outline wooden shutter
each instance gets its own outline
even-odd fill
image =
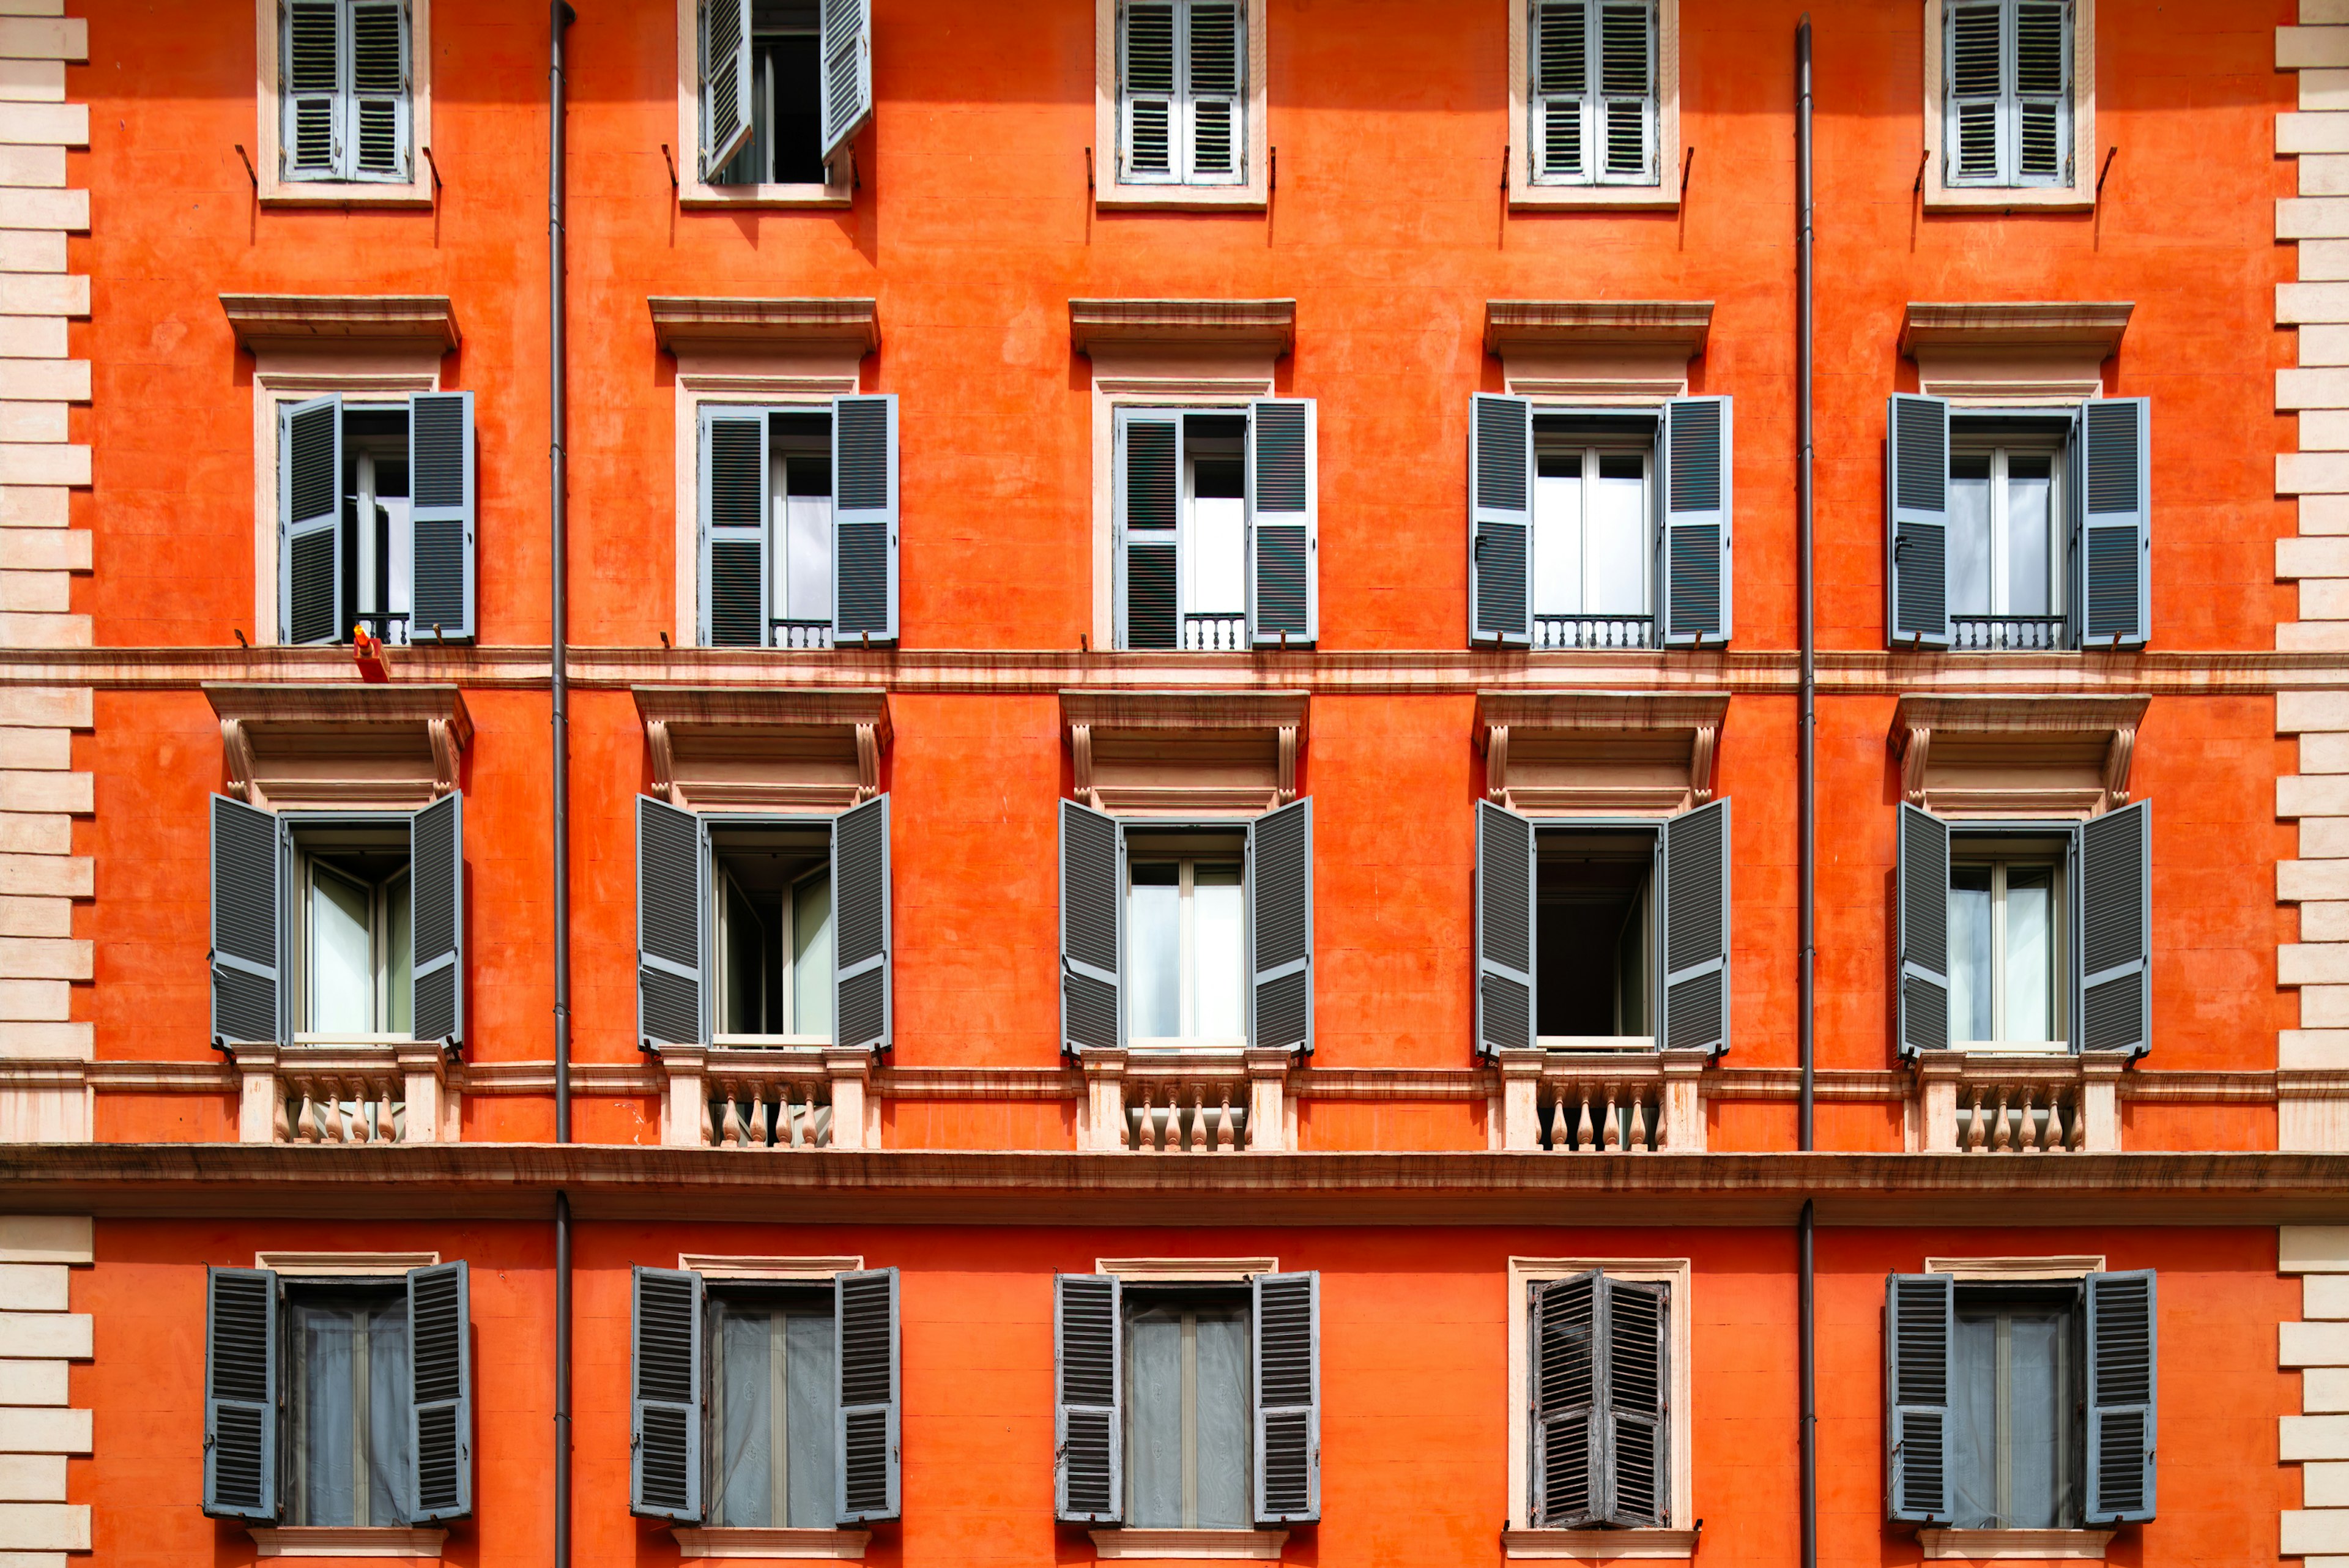
[[[1617,1528],[1662,1527],[1670,1521],[1671,1487],[1669,1400],[1669,1286],[1661,1282],[1602,1281],[1602,1368],[1604,1445],[1608,1464],[1608,1522]]]
[[[2086,1523],[2093,1527],[2150,1521],[2156,1516],[2156,1475],[2158,1362],[2157,1289],[2154,1271],[2089,1273],[2085,1280],[2087,1355]]]
[[[1293,647],[1309,645],[1316,639],[1318,621],[1315,420],[1312,400],[1259,400],[1250,405],[1247,482],[1249,552],[1249,628],[1256,646]]]
[[[1489,802],[1476,803],[1476,1047],[1479,1056],[1490,1057],[1501,1050],[1531,1048],[1535,1043],[1536,991],[1533,959],[1536,927],[1536,837],[1533,821]]]
[[[2149,631],[2149,401],[2145,399],[2095,399],[2083,405],[2081,433],[2082,540],[2079,563],[2085,607],[2081,643],[2091,648],[2141,647]]]
[[[202,1474],[202,1513],[213,1517],[274,1522],[278,1513],[278,1283],[274,1271],[215,1268],[207,1270],[206,1371]]]
[[[1260,1526],[1314,1521],[1319,1513],[1319,1272],[1258,1274],[1253,1277],[1255,1467],[1255,1515]]]
[[[414,1038],[453,1048],[462,1041],[464,1003],[463,929],[463,868],[461,795],[452,792],[413,814],[410,819],[411,859],[411,947],[413,980],[412,1031]]]
[[[1532,508],[1536,472],[1530,401],[1522,398],[1474,394],[1470,417],[1469,513],[1471,641],[1530,646],[1532,636]]]
[[[2012,11],[2013,113],[2015,184],[2044,186],[2068,184],[2072,180],[2070,6],[2056,0],[2021,0]]]
[[[838,1382],[835,1472],[838,1478],[837,1519],[842,1526],[897,1518],[900,1511],[900,1429],[898,1271],[893,1268],[834,1274],[835,1365]]]
[[[410,1414],[411,1496],[416,1523],[429,1523],[466,1517],[472,1510],[472,1476],[469,1271],[464,1261],[410,1270],[407,1275],[412,1395]]]
[[[1949,420],[1946,399],[1899,394],[1889,399],[1887,453],[1888,495],[1888,628],[1891,647],[1948,647],[1951,641],[1947,581]]]
[[[410,41],[408,0],[352,0],[349,14],[351,47],[349,109],[345,132],[347,176],[354,181],[406,183],[413,177],[410,141]]]
[[[1724,1052],[1728,1046],[1730,1010],[1731,809],[1725,798],[1665,821],[1661,830],[1663,989],[1659,1045],[1671,1050]]]
[[[769,430],[766,410],[704,408],[700,423],[700,611],[702,644],[713,647],[761,647],[770,640],[770,586],[766,560],[769,473]]]
[[[1947,1524],[1952,1516],[1948,1470],[1954,1368],[1954,1299],[1951,1277],[1944,1274],[1891,1274],[1888,1279],[1885,1329],[1888,1468],[1887,1518],[1896,1521]]]
[[[338,0],[285,0],[281,9],[278,95],[280,99],[280,178],[286,181],[336,180],[342,177],[342,9]]]
[[[1129,0],[1121,6],[1119,23],[1120,151],[1119,178],[1123,182],[1162,183],[1179,182],[1184,169],[1175,146],[1179,117],[1178,70],[1178,7],[1169,0]]]
[[[2003,85],[2005,77],[2002,5],[1989,4],[1950,5],[1946,11],[1945,59],[1947,63],[1944,118],[1945,183],[1952,186],[2001,184],[2007,164]]]
[[[1181,645],[1179,550],[1181,535],[1182,416],[1167,412],[1121,409],[1116,411],[1115,480],[1116,628],[1118,648],[1133,649],[1174,649]]]
[[[631,1389],[630,1513],[687,1523],[699,1523],[703,1515],[703,1338],[704,1280],[698,1272],[639,1267],[633,1269]]]
[[[871,64],[871,0],[822,0],[820,47],[823,63],[822,102],[822,156],[827,161],[868,122],[874,110]]]
[[[1950,883],[1950,835],[1948,822],[1904,803],[1899,808],[1898,896],[1899,923],[1899,1046],[1903,1055],[1948,1048],[1950,1033],[1948,926]]]
[[[1669,646],[1718,645],[1729,640],[1732,619],[1732,401],[1722,397],[1673,399],[1667,402],[1661,429],[1662,556],[1661,627]]]
[[[651,1048],[668,1044],[697,1044],[705,1041],[703,966],[707,865],[702,826],[698,815],[641,794],[637,799],[638,1030],[641,1044]]]
[[[339,393],[279,407],[279,639],[285,644],[331,644],[348,637],[342,600],[342,417]]]
[[[280,909],[285,875],[282,824],[274,815],[219,795],[212,796],[211,846],[212,867],[211,954],[212,1033],[214,1045],[286,1043],[280,947],[285,927]]]
[[[1586,124],[1589,74],[1589,0],[1536,0],[1533,13],[1531,122],[1528,131],[1532,176],[1537,182],[1580,182],[1589,176]]]
[[[1248,935],[1252,977],[1250,1044],[1255,1047],[1309,1054],[1313,1047],[1313,852],[1310,800],[1299,800],[1251,821],[1247,845]]]
[[[413,600],[409,632],[410,641],[471,639],[474,633],[476,502],[472,392],[413,393],[409,399],[410,499]]]
[[[1529,1288],[1529,1364],[1531,1371],[1529,1450],[1529,1525],[1538,1529],[1573,1529],[1593,1524],[1606,1516],[1606,1484],[1599,1347],[1604,1280],[1597,1270],[1562,1279],[1533,1282]]]
[[[751,0],[700,0],[700,179],[712,182],[750,140],[753,131],[752,101],[755,81],[752,57]]]
[[[2149,1048],[2150,804],[2139,802],[2086,821],[2078,831],[2077,871],[2079,912],[2075,926],[2079,969],[2079,1050],[2141,1054]]]
[[[1238,183],[1245,179],[1244,96],[1245,31],[1240,5],[1231,0],[1185,0],[1183,107],[1188,183],[1206,185]]]
[[[1056,1366],[1055,1454],[1056,1518],[1063,1521],[1115,1524],[1123,1519],[1123,1337],[1121,1282],[1113,1275],[1056,1275],[1054,1316]]]
[[[892,1037],[890,834],[888,797],[885,793],[841,815],[833,825],[832,871],[834,921],[834,1044],[843,1048],[878,1050],[886,1047]]]
[[[1122,829],[1114,818],[1071,801],[1060,803],[1061,1037],[1063,1052],[1115,1048],[1123,1044],[1122,981],[1122,919],[1124,898]]]
[[[1653,6],[1645,0],[1619,3],[1611,0],[1598,6],[1599,99],[1598,151],[1601,159],[1600,179],[1610,183],[1655,183],[1655,33]]]
[[[834,640],[839,647],[895,641],[898,635],[899,487],[897,398],[892,395],[839,397],[832,405],[834,554]]]

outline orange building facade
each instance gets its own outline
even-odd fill
[[[856,1558],[887,1568],[1132,1560],[1478,1568],[1503,1561],[2349,1563],[2349,16],[2323,0],[1926,0],[1812,5],[1816,293],[1806,499],[1795,7],[1724,0],[1068,0],[955,10],[906,0],[625,0],[579,7],[552,72],[548,16],[506,0],[16,0],[0,18],[0,1565]],[[1805,1016],[1803,523],[1811,509],[1816,992]]]

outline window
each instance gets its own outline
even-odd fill
[[[830,1293],[737,1289],[712,1292],[709,1300],[712,1456],[711,1522],[717,1526],[830,1529],[835,1522],[833,1428],[837,1413],[836,1332]]]
[[[1651,446],[1586,444],[1590,439],[1568,426],[1550,435],[1537,419],[1533,550],[1536,647],[1648,646],[1652,620],[1650,576],[1652,560],[1650,501]]]
[[[2075,1527],[2080,1519],[2079,1459],[2076,1293],[1978,1286],[1956,1292],[1951,1445],[1954,1525],[1957,1529],[2055,1529]]]
[[[1951,1019],[1954,1043],[2063,1047],[2059,978],[2062,964],[2064,844],[2048,844],[2035,855],[2028,840],[1976,847],[1961,840],[1953,843],[1950,888]]]
[[[1530,1456],[1526,1516],[1533,1529],[1660,1528],[1671,1524],[1672,1470],[1670,1446],[1671,1284],[1619,1279],[1595,1270],[1529,1284]]]
[[[831,883],[831,834],[827,826],[725,826],[713,824],[709,830],[714,888],[715,952],[718,963],[716,1033],[723,1035],[830,1037],[833,979]]]
[[[1195,836],[1187,846],[1181,836],[1165,836],[1154,846],[1146,839],[1129,838],[1129,964],[1134,981],[1129,1031],[1133,1044],[1245,1044],[1244,835]]]
[[[1653,0],[1531,0],[1528,102],[1532,117],[1525,136],[1536,184],[1657,184],[1658,181],[1657,16]]]
[[[279,641],[288,644],[348,643],[357,626],[393,645],[473,637],[475,498],[472,393],[420,392],[388,404],[347,400],[339,394],[278,405]]]
[[[1542,833],[1537,839],[1536,955],[1537,1031],[1544,1044],[1565,1044],[1565,1037],[1650,1036],[1655,907],[1650,888],[1660,840],[1654,831]]]
[[[894,641],[897,634],[896,411],[895,396],[836,398],[828,407],[747,408],[710,405],[700,410],[700,624],[705,646],[806,649]]]
[[[2060,452],[1998,445],[1951,454],[1950,488],[1950,607],[1956,647],[2064,647],[2063,530],[2058,529]]]
[[[289,1288],[286,1293],[287,1365],[292,1387],[288,1405],[290,1471],[285,1519],[291,1526],[406,1526],[405,1476],[408,1467],[409,1353],[405,1293],[395,1283],[385,1288],[349,1290]]]
[[[699,182],[707,186],[745,189],[755,197],[761,189],[843,185],[848,179],[833,162],[872,116],[869,0],[698,0],[698,88],[696,98]]]
[[[1314,642],[1318,622],[1313,404],[1304,400],[1263,400],[1239,410],[1116,410],[1116,625],[1119,648],[1134,649],[1235,650],[1255,646],[1303,647]]]
[[[413,906],[408,826],[404,823],[321,828],[295,832],[300,960],[296,1032],[324,1034],[406,1034],[411,1027],[413,1002]]]
[[[1126,1453],[1125,1521],[1140,1528],[1247,1529],[1252,1519],[1249,1395],[1249,1326],[1247,1292],[1130,1292],[1126,1295]]]
[[[1945,0],[1944,182],[1950,186],[2055,186],[2074,183],[2072,124],[2073,15],[2069,0]]]
[[[280,7],[279,178],[284,180],[409,183],[412,174],[410,16],[406,0],[288,0]]]
[[[821,68],[817,4],[776,4],[755,0],[751,7],[749,136],[740,151],[711,176],[709,183],[724,186],[824,183],[827,178],[822,135]]]
[[[1121,0],[1118,15],[1118,181],[1134,184],[1238,185],[1247,183],[1247,35],[1243,6],[1229,0]]]

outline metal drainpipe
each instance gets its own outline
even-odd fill
[[[1816,786],[1816,664],[1813,559],[1814,355],[1814,237],[1812,33],[1809,15],[1805,13],[1796,31],[1798,214],[1798,528],[1799,749],[1798,859],[1800,940],[1798,1007],[1800,1070],[1799,1149],[1806,1154],[1815,1147]],[[1798,1220],[1801,1551],[1803,1568],[1815,1568],[1817,1561],[1815,1221],[1813,1203],[1806,1198]]]
[[[567,393],[565,180],[567,94],[565,45],[576,12],[564,0],[552,0],[550,12],[549,292],[550,547],[551,564],[550,635],[554,1014],[555,1143],[571,1141],[570,1087],[571,987],[569,929],[567,635]],[[554,1562],[556,1568],[568,1568],[571,1556],[572,1345],[572,1223],[567,1191],[555,1193],[555,1352],[554,1507]]]

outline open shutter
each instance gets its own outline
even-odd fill
[[[1309,1272],[1253,1276],[1253,1294],[1256,1520],[1262,1526],[1318,1521],[1319,1510],[1319,1274]]]
[[[1660,1282],[1632,1282],[1602,1280],[1604,1446],[1608,1460],[1608,1522],[1617,1528],[1661,1527],[1669,1521],[1670,1501],[1668,1335],[1669,1286]]]
[[[636,1515],[699,1524],[703,1511],[703,1385],[702,1325],[705,1287],[699,1272],[638,1267],[633,1270],[631,1390],[630,1513]]]
[[[1061,867],[1061,1040],[1063,1052],[1115,1048],[1123,1044],[1122,976],[1123,849],[1121,826],[1113,817],[1066,799],[1061,803],[1060,845]]]
[[[832,850],[834,915],[834,1044],[843,1048],[880,1050],[891,1041],[890,907],[890,861],[888,797],[885,793],[843,814],[834,821]]]
[[[413,603],[409,632],[410,641],[471,639],[474,634],[476,499],[472,392],[412,393],[409,402]]]
[[[2079,828],[2077,950],[2080,955],[2079,1049],[2141,1054],[2149,1047],[2150,804],[2140,802],[2088,820]]]
[[[2091,1527],[2150,1521],[2156,1516],[2158,1345],[2156,1275],[2151,1270],[2089,1274],[2085,1280],[2087,1355],[2087,1472],[2085,1520]]]
[[[1902,394],[1889,400],[1887,453],[1888,493],[1888,628],[1891,647],[1948,647],[1951,641],[1947,581],[1949,443],[1948,403],[1944,399]]]
[[[1666,1049],[1723,1053],[1728,1046],[1730,1009],[1731,803],[1723,799],[1666,821],[1662,829],[1662,942],[1665,958],[1660,1044]]]
[[[1179,554],[1181,496],[1181,418],[1176,414],[1120,409],[1116,420],[1117,647],[1133,649],[1172,649],[1180,646]]]
[[[414,1521],[424,1524],[466,1517],[472,1510],[472,1480],[469,1268],[462,1260],[409,1271],[407,1277],[411,1371],[410,1489]]]
[[[212,1517],[273,1521],[278,1514],[278,1349],[277,1275],[272,1271],[214,1267],[207,1270],[206,1374],[202,1474],[202,1513]]]
[[[353,0],[350,11],[351,43],[350,119],[345,129],[348,178],[361,182],[408,182],[412,177],[410,141],[410,40],[408,0]]]
[[[1113,1524],[1122,1520],[1123,1488],[1122,1307],[1121,1281],[1114,1275],[1055,1275],[1055,1344],[1056,1364],[1055,1459],[1056,1518],[1063,1521]]]
[[[2022,185],[2059,185],[2070,182],[2072,172],[2069,5],[2061,0],[2024,0],[2013,9],[2013,72],[2015,183]]]
[[[1615,183],[1655,182],[1654,11],[1648,0],[1599,5],[1600,145],[1603,160],[1602,180]]]
[[[1662,521],[1661,631],[1668,646],[1710,646],[1727,642],[1732,631],[1732,400],[1721,397],[1669,400],[1661,425]]]
[[[1532,1283],[1529,1324],[1531,1369],[1530,1527],[1540,1529],[1573,1529],[1593,1524],[1604,1516],[1606,1468],[1599,1406],[1599,1320],[1605,1281],[1597,1270],[1557,1280]]]
[[[892,394],[838,398],[832,404],[835,601],[833,639],[837,647],[895,641],[898,634],[899,483],[897,398]]]
[[[1954,1299],[1952,1277],[1941,1274],[1889,1275],[1886,1312],[1888,1488],[1887,1518],[1896,1521],[1947,1524],[1952,1516],[1948,1471],[1954,1370]]]
[[[769,641],[770,597],[766,556],[769,472],[768,421],[764,410],[703,409],[700,428],[700,617],[703,645],[716,647],[761,647]]]
[[[1948,931],[1951,852],[1949,826],[1944,820],[1904,803],[1900,807],[1898,888],[1899,919],[1899,1045],[1904,1056],[1948,1047],[1950,1032]]]
[[[749,140],[752,133],[753,65],[752,61],[751,0],[700,0],[700,178],[711,182]]]
[[[1501,1050],[1531,1048],[1535,1043],[1535,987],[1533,969],[1535,929],[1535,826],[1532,820],[1488,802],[1476,803],[1476,1051],[1487,1059]]]
[[[1248,932],[1251,950],[1251,1045],[1309,1054],[1313,1047],[1312,950],[1313,945],[1311,801],[1300,800],[1255,819],[1249,826],[1247,859]]]
[[[280,909],[284,875],[281,824],[276,815],[218,795],[212,796],[212,1031],[214,1045],[279,1043],[285,1039],[280,943],[283,929]]]
[[[698,816],[647,796],[637,796],[638,1031],[640,1043],[647,1047],[703,1042],[703,919],[707,906],[702,827]]]
[[[337,0],[290,0],[281,7],[280,55],[280,178],[288,181],[334,180],[340,177],[339,156],[342,145],[340,5]]]
[[[1532,632],[1531,579],[1532,499],[1535,487],[1531,403],[1521,398],[1480,394],[1472,396],[1469,517],[1471,641],[1530,646]],[[1552,5],[1543,16],[1566,8]]]
[[[2083,524],[2082,561],[2085,608],[2082,645],[2093,648],[2138,647],[2147,640],[2149,623],[2149,401],[2138,399],[2090,400],[2082,409]]]
[[[871,118],[873,108],[871,65],[871,0],[823,0],[821,19],[823,157],[827,162]]]
[[[838,1273],[834,1277],[835,1364],[838,1382],[835,1472],[838,1478],[837,1520],[843,1526],[897,1518],[900,1511],[900,1438],[898,1271],[894,1268]]]
[[[1206,185],[1237,183],[1244,180],[1243,28],[1239,5],[1227,0],[1191,0],[1185,7],[1183,105],[1187,124],[1188,183]]]
[[[340,597],[343,578],[341,556],[342,421],[339,393],[279,407],[279,639],[285,644],[331,644],[348,635]]]
[[[1179,182],[1183,168],[1175,149],[1179,101],[1177,94],[1177,6],[1164,0],[1133,0],[1120,8],[1120,179],[1122,182]]]
[[[1259,400],[1250,405],[1247,483],[1250,556],[1249,593],[1251,637],[1257,646],[1292,647],[1313,643],[1318,628],[1315,416],[1312,400]]]
[[[1944,128],[1945,184],[1999,184],[2004,164],[2001,143],[2005,140],[2002,102],[2004,73],[2002,5],[1995,4],[1951,5],[1947,9],[1945,52],[1948,74]]]
[[[411,815],[411,928],[413,975],[412,1032],[415,1039],[454,1048],[463,1036],[463,874],[461,795],[452,792]]]

